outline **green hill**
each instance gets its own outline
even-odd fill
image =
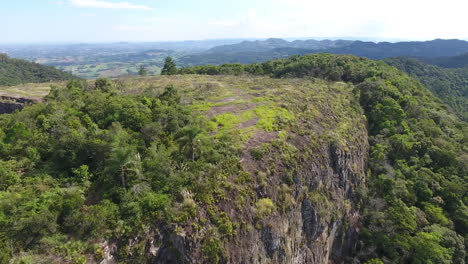
[[[431,58],[423,58],[422,60],[427,63],[435,65],[446,68],[459,68],[468,67],[468,53],[464,53],[464,54],[456,56],[443,57]]]
[[[464,239],[468,229],[466,201],[468,161],[466,141],[467,125],[448,112],[443,104],[422,84],[387,64],[357,57],[319,54],[249,65],[204,66],[182,69],[183,75],[120,79],[115,81],[100,79],[93,84],[75,81],[61,88],[54,88],[43,103],[25,107],[21,112],[0,116],[0,263],[93,263],[102,261],[124,263],[352,263],[462,263],[465,257]]]
[[[74,76],[68,73],[59,70],[53,67],[40,65],[41,64],[34,63],[19,59],[15,59],[11,58],[4,54],[0,54],[0,86],[12,86],[21,84],[26,83],[41,83],[54,81],[58,81],[69,80],[75,78]]]
[[[468,68],[462,69],[447,69],[432,65],[426,64],[416,59],[401,57],[383,60],[387,63],[407,73],[424,84],[427,88],[444,101],[447,105],[451,107],[458,116],[465,121],[468,121]]]
[[[445,57],[456,56],[468,52],[468,41],[454,39],[448,40],[439,39],[428,41],[396,42],[395,43],[385,42],[348,41],[342,40],[331,41],[327,40],[319,41],[314,40],[296,41],[289,42],[281,39],[270,39],[263,41],[246,41],[241,43],[216,47],[202,53],[189,55],[178,58],[179,65],[188,66],[213,64],[236,63],[257,63],[269,60],[289,57],[292,55],[301,55],[317,53],[348,54],[374,59],[381,59],[398,56],[419,57],[429,61],[436,63],[451,65],[459,64],[466,60],[466,56],[457,58],[443,58]]]

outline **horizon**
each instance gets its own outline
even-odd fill
[[[420,40],[403,39],[383,40],[375,40],[367,38],[345,38],[347,37],[342,38],[338,37],[334,38],[329,38],[299,37],[295,38],[287,37],[282,38],[280,37],[270,37],[266,38],[225,38],[203,39],[170,40],[152,41],[108,41],[96,42],[88,41],[90,42],[61,41],[39,42],[0,42],[0,45],[4,46],[9,45],[42,45],[46,46],[61,45],[94,45],[117,44],[134,44],[173,43],[196,42],[223,41],[239,41],[239,43],[245,41],[265,41],[269,39],[280,39],[285,40],[289,42],[295,41],[314,40],[321,41],[325,40],[329,40],[336,41],[334,40],[356,41],[377,43],[388,43],[411,42],[427,42],[439,40],[447,40],[445,41],[453,40],[468,41],[468,39],[454,38],[439,38]]]
[[[403,0],[396,0],[386,6],[378,5],[370,0],[359,0],[351,2],[342,0],[332,0],[325,2],[310,0],[262,0],[252,1],[242,0],[220,4],[214,0],[166,2],[157,2],[149,0],[53,0],[38,1],[28,0],[1,3],[0,8],[5,11],[0,20],[6,27],[0,28],[1,44],[86,43],[110,43],[127,42],[136,43],[193,41],[235,39],[264,39],[271,38],[294,39],[336,39],[359,40],[377,42],[424,41],[435,39],[455,39],[468,40],[468,32],[464,26],[464,10],[468,10],[468,3],[458,0],[446,0],[442,6],[439,1],[431,0],[427,1],[417,0],[408,3]]]

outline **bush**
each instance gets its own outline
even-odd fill
[[[276,209],[276,207],[271,199],[267,198],[262,198],[256,202],[256,214],[257,218],[262,219],[266,217],[271,215]]]

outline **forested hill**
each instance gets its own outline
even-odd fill
[[[448,69],[424,63],[416,59],[401,57],[396,58],[390,58],[383,61],[407,73],[414,78],[420,81],[430,90],[452,108],[455,113],[463,120],[468,121],[468,68],[452,69]]]
[[[24,83],[37,83],[54,81],[58,81],[69,80],[75,78],[77,78],[70,74],[49,66],[46,66],[24,60],[18,59],[10,58],[5,54],[0,54],[0,85],[9,86],[16,85]]]
[[[439,66],[446,68],[460,68],[467,67],[468,65],[468,51],[467,53],[457,56],[444,57],[430,58],[422,58],[423,61],[427,63]]]
[[[466,41],[454,39],[452,40],[448,40],[436,39],[436,40],[420,42],[398,42],[394,43],[386,42],[378,42],[380,43],[356,41],[351,44],[351,45],[340,48],[333,48],[326,51],[327,52],[335,54],[351,54],[357,56],[365,57],[373,59],[382,59],[390,57],[402,56],[415,57],[442,57],[459,55],[468,51],[468,42]]]
[[[386,42],[378,42],[380,43],[357,41],[312,41],[314,40],[289,42],[279,39],[270,40],[263,41],[245,42],[238,44],[221,46],[213,48],[203,53],[186,56],[179,59],[180,64],[188,66],[195,65],[217,64],[230,63],[247,63],[262,62],[267,60],[283,58],[293,55],[304,55],[310,53],[348,54],[373,59],[382,59],[390,57],[403,56],[429,58],[455,56],[468,52],[468,42],[461,40],[446,40],[438,39],[430,41],[418,42],[398,42],[394,43]]]

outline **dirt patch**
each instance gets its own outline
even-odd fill
[[[254,118],[254,119],[249,120],[240,124],[239,123],[239,127],[240,129],[245,128],[251,127],[256,125],[257,124],[259,119],[258,118]]]
[[[258,170],[259,166],[258,162],[252,157],[251,152],[252,149],[261,145],[265,143],[269,143],[278,137],[278,132],[268,132],[260,130],[249,139],[246,144],[243,152],[241,158],[241,162],[244,168],[250,173],[254,173]]]
[[[207,113],[207,116],[211,118],[217,115],[229,112],[232,113],[237,113],[249,110],[256,108],[258,104],[252,103],[244,103],[240,104],[232,104],[212,107]]]
[[[209,102],[222,103],[230,103],[235,101],[239,98],[237,97],[227,97],[229,98],[225,98],[218,100],[209,100]]]

